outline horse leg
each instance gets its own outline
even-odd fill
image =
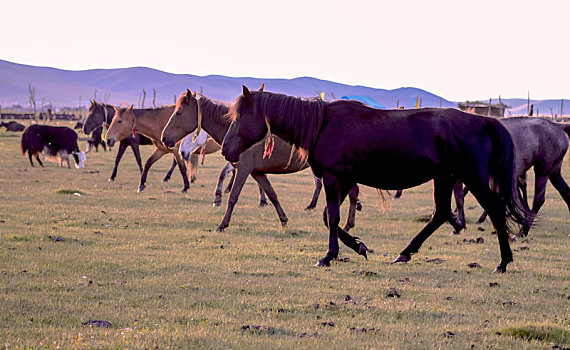
[[[329,230],[329,243],[328,250],[325,256],[316,263],[316,266],[322,267],[325,266],[330,266],[330,261],[337,258],[339,249],[338,240],[338,226],[340,219],[339,211],[341,195],[341,182],[335,177],[326,173],[323,178],[327,203],[328,220]]]
[[[264,190],[258,182],[258,186],[260,194],[260,201],[258,205],[259,209],[260,208],[264,207],[268,205],[265,191]]]
[[[471,182],[468,186],[479,203],[488,214],[497,233],[501,255],[501,262],[494,271],[495,272],[504,273],[508,264],[513,261],[512,254],[509,243],[508,230],[506,218],[507,214],[506,204],[499,194],[489,188],[488,183],[479,182],[472,185]]]
[[[104,151],[106,152],[107,150],[105,141],[102,140],[101,143],[101,145]]]
[[[226,193],[230,193],[235,180],[236,172],[235,168],[232,167],[232,176],[224,192]]]
[[[114,181],[115,177],[116,177],[119,163],[129,143],[121,141],[119,145],[119,147],[118,152],[116,156],[115,163],[111,176],[110,175],[109,181]]]
[[[213,205],[217,207],[217,206],[221,206],[222,191],[223,183],[224,180],[227,175],[230,171],[234,171],[234,168],[230,162],[228,162],[222,170],[219,175],[218,181],[216,187],[215,195],[215,199]],[[235,176],[235,171],[234,174]]]
[[[192,154],[191,153],[189,162],[190,166],[190,172],[189,170],[190,175],[190,179],[191,183],[194,183],[196,181],[197,177],[197,173],[199,161],[199,155]]]
[[[349,208],[347,220],[346,224],[344,228],[344,231],[348,231],[355,226],[355,214],[358,203],[359,188],[358,185],[354,185],[350,190],[348,194],[349,198]],[[341,203],[342,205],[342,200]]]
[[[147,160],[145,164],[145,166],[141,175],[139,186],[137,192],[142,192],[146,187],[146,181],[148,172],[151,166],[165,154],[167,153],[162,150],[156,148],[151,155]]]
[[[33,158],[32,160],[33,154],[30,152],[28,152],[29,161],[32,167],[35,167],[33,162]],[[36,157],[38,160],[39,161],[38,155],[36,153]]]
[[[140,173],[142,174],[143,172],[142,162],[140,153],[139,144],[135,143],[136,142],[132,142],[128,144],[130,145],[135,157],[137,164],[138,164]]]
[[[457,213],[457,217],[454,218],[452,212],[450,215],[450,223],[454,228],[453,234],[460,234],[461,230],[465,229],[466,226],[464,208],[464,195],[463,186],[461,181],[457,181],[453,188],[453,192],[456,204]]]
[[[250,175],[256,180],[260,187],[264,191],[271,202],[274,206],[276,210],[283,228],[287,225],[288,219],[286,214],[281,206],[276,193],[273,188],[271,184],[264,173],[255,172]]]
[[[233,210],[239,198],[239,196],[247,178],[249,176],[250,172],[243,169],[236,169],[236,175],[235,179],[228,201],[226,212],[222,221],[218,227],[216,228],[216,232],[223,232],[225,228],[229,227],[229,224]]]
[[[541,175],[535,173],[535,188],[534,193],[533,204],[531,212],[532,214],[536,215],[544,203],[545,201],[545,194],[548,177]],[[522,237],[527,236],[530,229],[530,224],[522,225],[522,226],[517,236]]]
[[[403,190],[397,190],[394,195],[395,200],[396,199],[399,199],[401,196],[403,192]]]
[[[188,178],[188,173],[187,168],[185,162],[179,154],[177,149],[173,152],[172,152],[178,165],[181,174],[183,179],[184,185],[183,189],[181,191],[182,193],[186,193],[190,185]]]
[[[162,181],[164,183],[169,181],[171,177],[172,172],[173,172],[176,167],[177,163],[175,158],[173,158],[173,161],[170,168],[165,176]]]
[[[306,210],[311,210],[315,208],[317,204],[318,200],[321,190],[322,186],[322,182],[320,178],[314,177],[315,187],[314,193],[312,199],[310,203],[305,209]]]
[[[354,185],[348,192],[350,203],[346,226],[345,224],[344,231],[349,231],[355,224],[355,214],[356,210],[360,211],[362,207],[358,199],[359,189],[357,185]],[[328,223],[327,207],[325,207],[323,211],[323,220],[325,227],[329,228]],[[341,205],[346,195],[346,194],[342,198]]]
[[[411,260],[411,255],[418,252],[420,247],[426,239],[446,221],[450,220],[451,204],[451,197],[453,188],[457,180],[450,178],[434,178],[434,199],[435,207],[433,215],[428,223],[411,241],[395,260],[394,263],[399,262],[406,262]]]
[[[551,183],[560,194],[567,205],[570,212],[570,188],[562,177],[559,169],[557,171],[551,174],[549,179]]]

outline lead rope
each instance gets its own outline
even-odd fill
[[[265,145],[264,150],[263,159],[268,158],[270,158],[274,148],[274,138],[271,132],[271,129],[269,121],[266,115],[265,117],[265,121],[268,131],[268,132],[265,138]]]
[[[196,141],[196,140],[198,136],[201,131],[202,127],[202,112],[199,100],[197,99],[196,98],[198,117],[198,122],[196,132],[193,138],[193,142]]]

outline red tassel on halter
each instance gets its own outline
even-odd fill
[[[134,139],[136,135],[136,131],[134,127],[132,130],[132,135]]]
[[[265,145],[264,150],[263,159],[268,158],[270,158],[274,148],[274,139],[271,130],[268,118],[267,119],[267,115],[265,118],[266,125],[268,130],[268,132],[265,139]]]

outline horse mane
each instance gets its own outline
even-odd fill
[[[309,99],[290,96],[276,93],[257,91],[250,91],[250,97],[255,113],[263,115],[273,123],[277,124],[286,134],[292,136],[288,141],[294,145],[301,154],[302,158],[306,159],[316,140],[320,131],[324,118],[324,111],[327,103],[319,99]],[[238,118],[238,112],[243,103],[246,103],[243,96],[239,96],[229,112],[230,119],[234,120]]]
[[[207,97],[202,94],[199,94],[200,98],[199,99],[200,106],[203,114],[207,115],[218,116],[225,116],[228,112],[230,108],[230,104],[217,100],[211,99]]]

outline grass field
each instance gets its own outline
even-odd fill
[[[466,199],[468,229],[460,236],[450,236],[451,228],[448,224],[435,232],[407,265],[389,264],[422,227],[432,212],[431,183],[405,191],[401,199],[389,202],[390,209],[383,214],[375,189],[362,188],[363,211],[358,212],[354,231],[374,252],[367,261],[341,245],[341,259],[329,268],[312,267],[327,251],[328,233],[321,221],[324,195],[315,211],[304,211],[314,189],[310,170],[295,174],[269,177],[290,220],[287,228],[282,229],[273,207],[257,208],[258,190],[252,179],[247,181],[228,229],[223,233],[213,232],[224,214],[227,195],[221,208],[212,208],[215,180],[225,162],[219,153],[208,157],[187,194],[181,194],[182,180],[177,171],[168,184],[160,182],[172,159],[166,156],[152,167],[145,192],[135,193],[140,175],[130,149],[126,152],[115,182],[107,182],[117,150],[87,154],[86,169],[59,168],[47,161],[44,168],[32,168],[19,152],[19,133],[0,132],[0,347],[7,349],[37,348],[60,349],[274,348],[467,349],[546,349],[570,347],[570,299],[569,216],[567,207],[550,184],[539,224],[526,239],[512,243],[515,260],[504,275],[491,274],[500,259],[497,239],[490,224],[473,225],[481,210],[471,196]],[[143,146],[143,159],[151,154],[152,146]],[[563,172],[570,181],[570,171],[567,160]],[[105,321],[110,323],[90,326],[88,321]],[[482,268],[467,267],[476,261]],[[474,243],[480,236],[484,243]]]

